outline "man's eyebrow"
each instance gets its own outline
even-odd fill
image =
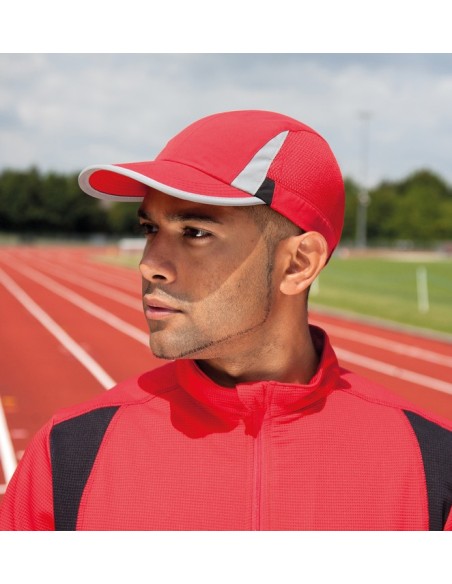
[[[173,213],[169,213],[164,217],[170,222],[175,222],[198,221],[208,223],[223,224],[223,221],[216,217],[207,213],[197,210],[189,210],[178,212]],[[145,211],[141,207],[138,210],[138,217],[148,220],[152,221],[152,216]]]
[[[141,208],[139,208],[137,212],[137,216],[140,218],[146,219],[150,219],[149,215]]]

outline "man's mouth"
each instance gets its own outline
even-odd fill
[[[144,296],[144,303],[145,315],[147,319],[156,320],[163,319],[172,316],[176,314],[182,313],[182,311],[172,306],[165,302],[151,296]]]

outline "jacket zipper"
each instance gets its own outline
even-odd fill
[[[262,425],[261,425],[254,440],[253,455],[253,486],[252,509],[252,530],[261,530],[261,509],[262,475]]]

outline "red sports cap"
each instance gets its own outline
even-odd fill
[[[304,230],[320,232],[326,238],[330,256],[339,242],[343,226],[345,198],[343,179],[337,162],[328,144],[315,130],[290,117],[269,111],[246,110],[218,113],[194,122],[171,139],[154,161],[89,166],[80,173],[79,183],[82,190],[97,198],[124,201],[141,201],[150,187],[179,198],[211,205],[236,206],[266,204]]]

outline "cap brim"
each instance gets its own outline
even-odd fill
[[[93,197],[109,200],[136,202],[143,200],[150,187],[172,196],[187,200],[206,204],[230,206],[245,206],[263,204],[261,199],[229,185],[196,169],[179,163],[168,161],[150,161],[119,164],[95,165],[86,168],[79,174],[79,185],[82,190]]]

